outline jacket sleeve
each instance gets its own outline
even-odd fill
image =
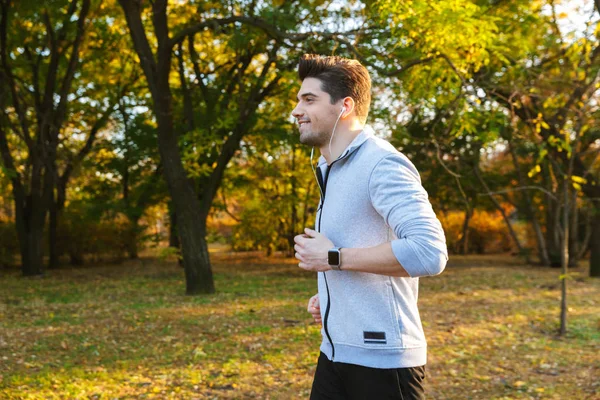
[[[369,182],[369,193],[372,205],[385,220],[388,225],[394,232],[397,239],[391,241],[392,251],[399,262],[411,277],[427,276],[440,274],[445,268],[448,258],[446,242],[444,232],[440,222],[437,218],[428,199],[428,194],[422,186],[419,174],[412,162],[405,156],[400,153],[393,153],[380,160],[373,170]]]

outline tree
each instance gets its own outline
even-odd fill
[[[589,19],[581,33],[565,31],[557,21],[567,15],[556,11],[556,3],[549,1],[528,1],[481,3],[469,0],[442,3],[427,0],[407,3],[397,3],[384,0],[376,2],[379,17],[391,25],[395,40],[400,43],[382,56],[364,57],[372,65],[379,64],[384,75],[397,77],[399,87],[407,93],[405,100],[424,105],[431,114],[464,95],[471,99],[470,109],[478,109],[491,115],[500,107],[506,117],[504,140],[509,140],[508,144],[521,186],[507,189],[521,191],[526,216],[532,219],[542,262],[548,264],[560,258],[560,242],[556,240],[560,209],[555,200],[559,191],[554,178],[556,166],[544,161],[538,166],[545,180],[546,190],[533,193],[522,171],[524,157],[517,157],[521,150],[517,144],[536,153],[533,159],[542,161],[548,153],[563,166],[568,164],[568,159],[557,144],[573,134],[579,119],[585,119],[578,149],[574,149],[574,176],[589,200],[598,198],[597,169],[595,162],[597,129],[593,129],[597,97],[599,43],[597,10]],[[543,222],[547,235],[543,236],[534,206],[540,193],[548,193]],[[591,275],[595,274],[600,258],[596,253],[600,247],[591,244]],[[460,115],[461,124],[470,123],[463,111]],[[578,242],[574,234],[573,246],[577,248]],[[574,233],[578,231],[578,226],[573,226]],[[598,220],[591,225],[598,227]]]
[[[76,173],[82,162],[96,150],[98,137],[104,128],[111,125],[116,107],[124,96],[130,96],[134,91],[140,93],[140,88],[135,86],[141,72],[134,61],[132,52],[127,50],[126,39],[119,31],[118,27],[123,25],[124,21],[115,20],[111,15],[116,11],[116,6],[102,1],[93,17],[93,24],[88,30],[81,47],[82,67],[78,73],[75,85],[78,95],[70,102],[67,112],[66,123],[59,136],[55,181],[55,193],[50,209],[49,244],[49,269],[56,268],[59,262],[59,247],[56,240],[61,214],[65,206],[67,189],[73,174]]]
[[[186,293],[214,292],[211,268],[206,241],[206,221],[227,166],[240,147],[240,143],[256,122],[256,112],[264,101],[276,91],[285,71],[296,65],[294,45],[310,34],[287,34],[301,23],[322,18],[308,11],[325,2],[317,1],[310,3],[288,2],[275,6],[264,4],[240,2],[224,6],[212,3],[203,4],[172,5],[168,13],[168,0],[155,1],[149,9],[132,0],[120,0],[128,25],[129,30],[153,99],[153,109],[156,117],[159,148],[165,175],[174,207],[186,274]],[[184,125],[179,127],[175,118],[177,104],[174,94],[180,94]],[[145,26],[142,14],[151,16],[153,27]],[[200,103],[195,109],[194,97],[199,95]],[[178,73],[171,74],[174,64]]]
[[[9,171],[16,212],[16,223],[24,275],[40,275],[43,271],[43,234],[46,217],[53,200],[56,169],[56,158],[60,132],[66,121],[68,100],[72,94],[73,82],[80,64],[79,60],[82,42],[89,24],[90,0],[71,0],[64,9],[57,6],[40,8],[27,0],[14,4],[9,0],[1,0],[0,5],[0,45],[1,73],[0,99],[3,111],[0,127],[0,151],[4,168]]]
[[[138,243],[143,229],[139,226],[139,222],[148,207],[157,203],[165,198],[166,190],[163,184],[162,165],[157,163],[158,158],[156,146],[153,139],[155,135],[155,128],[150,122],[147,115],[143,114],[131,115],[123,100],[119,105],[120,121],[122,125],[122,136],[111,138],[114,145],[114,152],[120,154],[108,166],[115,177],[120,177],[121,195],[115,208],[125,215],[129,223],[127,239],[127,248],[130,258],[134,259],[138,257]]]
[[[600,76],[600,44],[598,16],[598,2],[594,3],[596,8],[580,38],[573,32],[564,32],[557,20],[565,15],[557,14],[554,2],[549,2],[550,14],[544,14],[540,8],[533,8],[540,33],[533,38],[546,38],[540,43],[534,43],[535,39],[519,37],[522,32],[515,35],[518,40],[533,42],[519,52],[514,53],[507,63],[496,65],[491,63],[476,74],[476,84],[484,90],[488,96],[502,106],[519,121],[519,125],[530,132],[529,141],[535,144],[538,150],[537,164],[532,174],[540,172],[549,186],[553,180],[561,181],[555,187],[562,187],[562,179],[571,164],[574,183],[580,186],[584,194],[590,199],[599,198],[598,173],[594,155],[599,151],[597,146],[598,130],[594,129],[598,96],[598,83]],[[555,227],[559,227],[561,205],[555,201],[547,204],[546,228],[548,232],[555,232]],[[593,277],[600,274],[600,267],[598,263],[600,247],[591,243],[590,273]],[[552,233],[547,241],[551,253],[564,256],[564,249],[559,240],[552,240]],[[598,207],[594,207],[592,226],[595,231],[600,223]],[[506,31],[515,26],[508,20],[502,28]],[[562,193],[565,189],[557,189],[555,193]],[[568,201],[561,207],[569,207]]]

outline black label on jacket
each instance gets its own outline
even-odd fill
[[[363,331],[364,343],[369,344],[387,344],[386,336],[385,332],[373,332]]]

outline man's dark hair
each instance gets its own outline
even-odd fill
[[[369,74],[367,70],[359,61],[336,56],[322,56],[314,54],[305,54],[300,59],[298,70],[299,77],[302,82],[306,78],[315,78],[321,80],[321,89],[330,95],[332,104],[346,97],[350,97],[354,99],[356,113],[364,124],[368,115],[371,99],[371,82]]]

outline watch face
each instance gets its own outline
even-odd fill
[[[340,263],[340,257],[339,250],[329,250],[328,255],[328,261],[329,265],[339,265]]]

